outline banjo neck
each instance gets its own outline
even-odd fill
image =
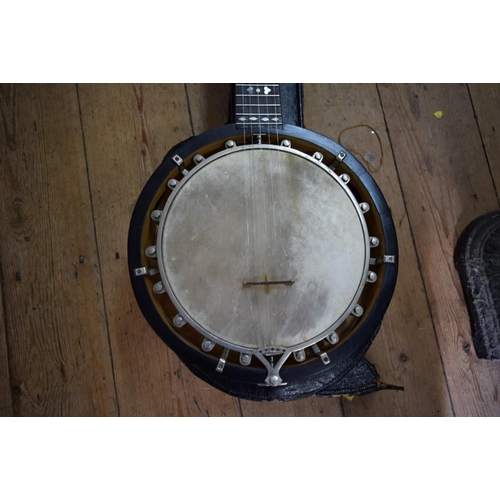
[[[284,124],[291,124],[303,127],[302,104],[302,84],[256,83],[237,83],[232,86],[232,101],[231,119],[237,128],[251,130],[255,132],[266,132],[270,129],[282,129]]]

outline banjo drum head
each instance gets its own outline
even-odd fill
[[[369,237],[362,210],[343,180],[319,161],[296,150],[281,146],[261,145],[236,147],[212,156],[198,164],[175,188],[163,210],[157,238],[157,257],[163,285],[182,318],[207,338],[221,345],[244,352],[262,352],[266,349],[296,351],[331,334],[353,310],[366,282],[370,251]]]

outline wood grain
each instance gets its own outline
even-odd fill
[[[429,309],[418,264],[407,215],[385,125],[376,85],[306,85],[304,90],[305,100],[305,126],[341,142],[348,149],[353,152],[371,173],[381,189],[391,209],[397,232],[399,249],[399,274],[395,293],[385,317],[380,331],[367,355],[367,359],[375,364],[384,382],[404,387],[404,392],[387,391],[343,401],[344,412],[350,416],[428,416],[451,415],[452,411]]]
[[[186,84],[190,114],[194,134],[197,135],[207,130],[218,127],[227,123],[229,119],[229,109],[231,89],[231,84],[194,84]]]
[[[467,224],[482,214],[498,208],[497,198],[484,153],[466,85],[433,85],[380,85],[380,92],[410,221],[434,321],[455,411],[458,416],[500,415],[498,388],[500,381],[500,365],[477,359],[472,347],[470,325],[459,280],[453,264],[453,252],[458,237]],[[435,116],[435,111],[442,111],[442,119]]]
[[[245,417],[342,417],[343,415],[340,398],[336,397],[320,397],[312,396],[312,397],[290,402],[281,402],[277,401],[267,402],[254,402],[241,400],[242,415]]]
[[[490,170],[495,184],[497,199],[500,192],[500,116],[499,112],[500,108],[500,84],[470,84],[469,88],[478,124],[488,160]]]
[[[2,86],[0,98],[2,109],[2,132],[0,136],[0,158],[1,227],[0,252],[3,269],[7,333],[14,414],[26,416],[69,416],[116,415],[117,411],[96,248],[76,91],[74,85],[20,85],[14,87]]]
[[[221,393],[192,375],[169,348],[163,344],[147,324],[135,300],[129,281],[126,256],[127,237],[130,219],[135,203],[148,178],[171,147],[192,135],[185,85],[81,85],[79,91],[83,125],[94,208],[94,214],[103,273],[102,275],[121,415],[166,415],[177,416],[240,415],[238,400]]]
[[[2,298],[2,302],[0,305],[0,417],[13,416],[13,409],[12,405],[10,384],[7,349],[5,326],[5,313],[4,308],[5,304],[3,292],[3,274],[0,261],[0,297]]]

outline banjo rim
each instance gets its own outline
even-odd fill
[[[313,359],[303,364],[282,367],[281,373],[290,385],[277,387],[259,387],[265,367],[257,368],[228,364],[223,373],[215,375],[217,360],[191,345],[187,340],[182,338],[166,322],[155,306],[151,290],[143,276],[138,278],[134,271],[144,265],[144,225],[158,199],[157,193],[163,186],[170,173],[178,166],[170,161],[177,155],[185,159],[215,143],[223,145],[224,141],[242,136],[242,131],[237,129],[235,124],[228,124],[200,134],[174,146],[151,176],[139,195],[131,219],[128,238],[128,259],[131,284],[138,303],[145,318],[155,332],[199,378],[231,395],[253,400],[267,400],[276,399],[289,400],[304,397],[301,390],[308,390],[311,380],[321,380],[320,384],[326,385],[342,378],[352,367],[356,365],[369,347],[378,330],[395,288],[398,270],[398,250],[396,233],[390,210],[380,189],[370,174],[356,158],[335,141],[318,133],[298,126],[286,124],[280,130],[280,137],[305,142],[328,152],[335,157],[342,151],[346,152],[344,163],[370,195],[372,208],[379,214],[387,252],[395,256],[394,264],[386,267],[377,300],[354,334],[331,353],[332,364],[324,366],[319,359]],[[332,366],[339,369],[332,370]]]

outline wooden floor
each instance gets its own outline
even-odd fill
[[[374,176],[391,207],[399,237],[400,271],[397,288],[382,328],[367,356],[387,383],[404,386],[404,392],[385,391],[351,400],[314,398],[291,403],[253,403],[226,396],[194,377],[148,327],[133,297],[127,270],[126,247],[129,218],[142,186],[172,146],[193,135],[226,122],[230,86],[209,84],[165,85],[4,85],[0,87],[1,126],[0,135],[0,269],[2,306],[0,310],[0,416],[146,416],[499,416],[500,363],[477,360],[472,346],[470,326],[459,281],[453,265],[453,252],[458,236],[470,221],[487,212],[499,209],[500,169],[500,85],[359,85],[305,84],[305,126],[339,141],[356,154]]]

